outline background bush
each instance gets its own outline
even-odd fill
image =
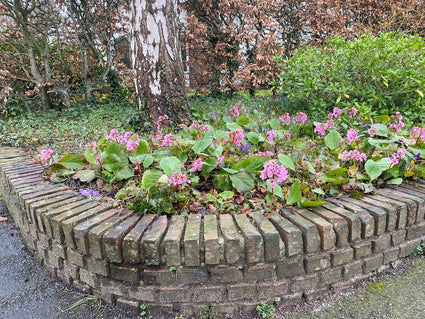
[[[279,91],[294,104],[318,113],[327,113],[336,105],[369,108],[374,115],[381,114],[391,114],[399,110],[411,120],[421,122],[425,121],[425,115],[422,111],[425,106],[425,40],[418,36],[408,36],[391,33],[384,33],[377,37],[373,37],[368,34],[362,35],[352,41],[346,40],[339,35],[327,40],[326,44],[319,48],[308,46],[302,49],[298,49],[292,57],[281,61],[281,67],[283,71],[280,76]]]

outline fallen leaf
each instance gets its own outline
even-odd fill
[[[215,207],[211,204],[208,205],[208,210],[212,213],[214,214],[216,211],[217,210],[216,207]]]
[[[0,217],[0,222],[5,221],[7,221],[9,219],[5,217]]]

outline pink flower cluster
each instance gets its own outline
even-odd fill
[[[307,115],[303,112],[298,112],[293,118],[293,122],[296,126],[300,125],[304,125],[306,123],[307,119]]]
[[[395,132],[399,132],[405,127],[405,123],[402,122],[403,116],[399,113],[401,112],[396,112],[396,114],[391,116],[391,118],[395,120],[395,123],[390,125],[389,127],[395,131]]]
[[[341,114],[342,116],[342,110],[337,107],[334,107],[333,112],[328,114],[328,119],[331,120],[335,118],[335,119],[339,117]]]
[[[343,155],[342,161],[354,160],[357,161],[362,162],[367,160],[367,157],[365,153],[360,152],[356,149],[357,150],[345,151],[344,151],[342,155]]]
[[[357,130],[353,129],[349,129],[347,132],[347,143],[350,143],[355,141],[359,141],[358,132]]]
[[[171,185],[175,186],[182,185],[185,183],[186,183],[190,184],[191,182],[184,173],[180,172],[173,172],[172,176],[171,177],[167,177],[169,184],[167,185],[171,186]]]
[[[424,143],[425,141],[425,128],[415,127],[414,127],[410,135],[410,143],[412,144],[416,142],[420,138]]]
[[[203,166],[202,161],[202,160],[203,159],[199,158],[193,161],[193,165],[191,169],[190,168],[190,172],[195,173],[193,172],[201,171]]]
[[[221,165],[222,164],[224,160],[224,156],[219,156],[217,159],[217,165]]]
[[[319,134],[322,136],[324,136],[326,134],[326,130],[330,128],[332,128],[336,125],[330,120],[329,120],[324,123],[316,123],[315,126],[314,132]]]
[[[279,117],[280,121],[287,125],[290,125],[291,121],[291,117],[290,117],[289,113],[285,113],[285,114]]]
[[[371,136],[369,137],[374,137],[376,134],[378,129],[377,126],[371,125],[373,126],[369,129],[368,130],[368,134]]]
[[[210,131],[210,127],[208,125],[204,125],[204,126],[199,123],[199,121],[193,121],[190,127],[189,128],[190,130],[194,130],[195,129],[199,132],[204,133]]]
[[[277,135],[272,129],[270,132],[269,130],[266,134],[267,139],[269,143],[273,143],[274,139],[278,136]]]
[[[393,153],[388,159],[389,159],[391,163],[395,165],[399,163],[399,158],[403,158],[405,157],[405,153],[403,149],[399,148],[397,151],[398,152]]]
[[[227,137],[232,139],[232,143],[233,143],[238,146],[240,146],[242,141],[245,139],[244,134],[242,129],[236,129],[235,132],[227,132],[226,135]]]
[[[126,145],[126,150],[130,152],[131,151],[135,151],[137,148],[140,142],[141,138],[136,134],[135,136],[135,140],[130,139],[133,134],[132,132],[127,132],[123,134],[125,135],[119,135],[116,129],[111,129],[110,133],[106,136],[106,140],[111,141],[115,139],[121,143]],[[94,141],[90,146],[92,146],[90,147],[97,146]]]
[[[347,106],[346,110],[348,110],[348,115],[350,118],[354,118],[358,112],[358,110],[357,109],[353,107],[349,108]]]
[[[231,115],[236,117],[239,116],[241,111],[245,113],[247,113],[247,111],[245,107],[242,103],[243,102],[239,101],[230,109],[230,113]]]
[[[277,177],[277,183],[280,184],[285,181],[288,177],[288,172],[285,167],[285,166],[277,164],[275,160],[271,160],[264,165],[264,169],[261,171],[260,178],[264,180],[268,178],[270,180],[268,180],[272,188],[274,188],[276,182],[275,178]]]
[[[53,152],[54,151],[50,149],[44,150],[44,149],[40,151],[41,158],[45,161],[48,161],[52,156]]]
[[[163,126],[165,127],[171,124],[171,121],[170,121],[168,116],[166,115],[162,116],[160,116],[158,117],[157,128],[158,132]]]
[[[259,152],[256,154],[255,155],[259,156],[270,157],[274,156],[274,153],[270,151],[265,151],[267,152]]]

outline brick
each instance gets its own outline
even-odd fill
[[[205,215],[204,218],[204,229],[203,227],[204,235],[205,262],[206,265],[216,265],[220,263],[220,254],[219,241],[217,223],[217,217],[214,215]]]
[[[139,287],[128,287],[127,294],[128,297],[134,299],[141,301],[150,302],[157,302],[158,300],[158,289],[155,287],[143,287],[137,286]]]
[[[87,268],[90,272],[104,276],[109,276],[110,273],[109,268],[109,263],[102,259],[88,258],[86,259],[87,263]]]
[[[320,251],[320,237],[319,232],[315,224],[300,216],[286,209],[281,210],[281,214],[300,229],[302,233],[303,241],[303,248],[305,253],[312,253]]]
[[[422,237],[425,233],[425,222],[423,221],[419,223],[411,226],[412,227],[407,228],[407,231],[406,240],[411,240],[416,239]]]
[[[53,244],[52,245],[52,249],[55,254],[63,259],[66,259],[66,253],[67,247],[63,245],[55,243]]]
[[[324,219],[332,225],[336,236],[336,247],[342,247],[346,246],[349,240],[349,234],[350,230],[347,222],[344,218],[337,214],[333,212],[322,207],[317,207],[309,209],[314,213]]]
[[[305,273],[303,258],[299,257],[295,258],[288,259],[281,263],[278,263],[276,266],[277,277],[280,279],[284,279],[291,278],[297,276],[304,275]]]
[[[399,250],[400,250],[399,247],[393,247],[395,248],[391,248],[383,252],[384,257],[383,262],[384,265],[394,261],[398,260]]]
[[[278,231],[268,219],[264,216],[262,212],[257,211],[253,211],[248,214],[256,223],[259,230],[262,236],[264,241],[264,245],[265,261],[277,261],[285,256],[285,247],[284,243],[281,239]]]
[[[246,282],[253,282],[268,281],[272,279],[274,274],[273,266],[269,264],[261,264],[263,265],[248,266],[244,267],[244,278]]]
[[[306,209],[296,209],[296,213],[300,215],[316,225],[318,229],[321,241],[321,250],[327,250],[331,249],[335,247],[336,240],[336,236],[332,224],[326,221],[326,220],[310,211]]]
[[[416,239],[409,241],[402,244],[400,246],[399,258],[402,258],[412,254],[415,248],[421,243],[421,239]]]
[[[397,246],[404,242],[406,237],[407,231],[405,230],[397,230],[399,231],[395,231],[391,232],[391,245],[393,246]]]
[[[226,261],[228,264],[232,264],[237,263],[240,259],[241,250],[240,247],[240,240],[237,229],[234,223],[232,216],[229,214],[224,214],[219,216],[220,220],[220,227],[221,231],[224,241],[224,252]]]
[[[330,256],[327,254],[323,254],[321,255],[317,255],[305,258],[304,261],[306,272],[309,273],[325,269],[330,267]]]
[[[348,263],[352,261],[354,256],[354,252],[353,248],[349,247],[345,247],[345,248],[338,250],[334,252],[331,252],[330,256],[331,258],[331,264],[333,267],[341,265]]]
[[[181,254],[183,231],[184,233],[185,219],[183,216],[178,216],[174,215],[169,222],[167,233],[166,233],[162,242],[162,246],[164,251],[165,262],[167,266],[177,266],[182,264],[182,258]]]
[[[124,261],[132,264],[141,262],[140,241],[150,225],[156,220],[157,216],[153,214],[149,214],[143,216],[136,225],[124,238],[122,245],[122,250]]]
[[[39,237],[37,245],[38,249],[43,250],[49,250],[52,245],[52,241],[50,237],[42,233],[39,233]],[[27,234],[28,232],[29,231],[25,231],[24,234]]]
[[[77,247],[74,236],[74,227],[79,224],[97,215],[102,212],[109,210],[111,207],[108,205],[99,205],[82,213],[62,221],[61,224],[64,236],[64,240],[67,246],[75,250]]]
[[[237,224],[244,239],[245,247],[245,259],[248,264],[251,264],[261,262],[264,258],[264,244],[262,236],[256,228],[245,214],[235,215],[234,219]]]
[[[383,255],[382,253],[377,255],[365,258],[364,261],[364,273],[368,273],[379,269],[382,266],[383,262]]]
[[[201,256],[200,252],[201,248],[201,215],[190,215],[187,221],[185,234],[184,237],[184,252],[185,260],[184,258],[185,265],[190,266],[199,266],[201,263]]]
[[[373,240],[372,241],[373,254],[374,252],[375,254],[383,251],[387,249],[391,246],[391,235],[389,234],[385,234]]]
[[[409,198],[411,195],[411,198],[415,200],[418,206],[416,221],[417,223],[423,221],[425,216],[425,191],[421,188],[414,187],[413,185],[406,184],[402,184],[397,188],[396,189],[398,190],[404,193],[405,193],[409,194]]]
[[[124,238],[137,223],[141,219],[140,215],[136,214],[116,224],[111,228],[104,233],[102,237],[103,249],[105,258],[111,262],[120,263],[123,261],[122,246],[122,242]]]
[[[318,273],[313,273],[315,274],[311,274],[304,276],[297,277],[292,280],[291,289],[292,293],[300,292],[304,293],[308,292],[315,291],[318,286],[319,280]]]
[[[126,298],[117,298],[116,301],[117,306],[121,308],[124,308],[126,311],[133,312],[133,314],[137,314],[135,313],[139,312],[139,302],[135,300],[131,300]]]
[[[135,283],[138,283],[140,279],[140,272],[138,268],[137,267],[129,266],[125,266],[113,264],[110,264],[110,273],[112,278],[117,280]]]
[[[245,299],[253,299],[257,297],[257,293],[256,286],[253,284],[236,284],[232,285],[228,285],[227,288],[228,297],[229,301],[237,301]]]
[[[68,249],[67,252],[67,257],[68,261],[75,265],[82,267],[85,267],[86,263],[85,264],[85,259],[83,255],[76,251],[71,249]]]
[[[386,231],[392,231],[396,229],[398,216],[398,209],[396,205],[390,203],[386,203],[381,201],[376,200],[373,196],[366,196],[363,198],[359,200],[368,204],[374,206],[378,208],[382,208],[387,214]]]
[[[261,300],[269,300],[276,297],[281,297],[287,294],[289,289],[289,286],[287,281],[278,281],[280,282],[265,283],[261,283],[257,285],[258,294],[258,298]]]
[[[47,251],[47,262],[49,265],[58,269],[62,269],[63,267],[63,259],[58,256],[53,252],[51,251]]]
[[[180,282],[184,284],[202,284],[207,282],[208,280],[208,273],[206,269],[194,268],[180,268],[182,269],[177,269],[176,274],[176,279]]]
[[[349,280],[357,277],[363,274],[363,260],[359,260],[343,266],[343,276],[345,280]]]
[[[286,250],[285,255],[288,257],[296,255],[303,252],[303,242],[302,233],[300,229],[293,224],[288,220],[284,218],[279,214],[275,212],[269,212],[270,220],[279,233],[284,242]]]
[[[100,224],[89,230],[87,234],[88,243],[90,254],[91,256],[99,259],[103,257],[103,245],[102,238],[105,233],[111,228],[134,215],[133,211],[126,210],[117,215],[114,215],[106,220]],[[77,228],[76,226],[74,232]]]
[[[331,268],[320,272],[319,275],[319,281],[320,285],[329,285],[342,280],[342,274],[343,268],[341,267],[334,267],[336,268]]]
[[[372,254],[372,243],[370,242],[363,242],[353,246],[354,252],[354,257],[357,261],[358,260],[364,257],[368,256]]]
[[[142,259],[145,264],[152,265],[159,265],[161,260],[160,243],[165,234],[167,227],[167,216],[161,216],[154,221],[149,228],[145,233],[142,238],[140,242],[141,252]]]
[[[146,285],[169,285],[175,282],[176,280],[176,273],[167,269],[144,269],[143,272],[143,280]]]
[[[233,266],[220,266],[218,267],[214,267],[210,269],[211,278],[211,282],[215,284],[220,283],[233,283],[240,282],[242,279],[242,273],[239,267]]]
[[[391,198],[380,195],[375,194],[372,198],[376,200],[376,201],[383,202],[387,204],[392,205],[396,208],[397,216],[397,223],[396,228],[399,229],[405,228],[407,223],[407,219],[409,206],[404,202]]]
[[[214,303],[214,304],[223,302],[225,299],[226,291],[226,287],[222,286],[202,286],[204,287],[194,289],[194,293],[192,299],[193,302],[210,303]]]
[[[190,300],[191,294],[189,289],[187,288],[162,287],[159,290],[159,302],[164,305],[172,304],[175,303],[179,303],[185,300]]]
[[[127,296],[128,294],[128,286],[126,285],[106,277],[100,277],[99,280],[99,284],[102,295],[107,294],[115,295],[120,297]]]
[[[89,248],[88,232],[100,224],[113,217],[116,216],[112,222],[116,221],[119,217],[119,210],[112,209],[103,213],[101,213],[75,226],[73,230],[75,243],[79,252],[86,254],[89,254],[90,249]]]
[[[378,194],[398,200],[404,202],[408,207],[407,220],[406,225],[409,226],[415,223],[418,210],[418,205],[417,198],[413,197],[408,194],[401,192],[397,189],[393,188],[386,188],[378,191]]]
[[[98,280],[96,275],[85,269],[81,268],[80,268],[79,272],[80,276],[80,281],[87,284],[91,287],[96,287],[97,285],[97,280]]]
[[[340,214],[350,212],[360,220],[361,228],[361,235],[360,237],[365,239],[373,236],[375,231],[375,223],[374,219],[369,212],[362,208],[356,205],[333,198],[329,198],[326,200],[332,203],[325,205],[334,211]],[[339,209],[343,209],[342,211]]]

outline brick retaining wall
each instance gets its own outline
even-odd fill
[[[347,197],[332,199],[330,204],[312,209],[284,209],[279,213],[270,213],[270,218],[265,218],[261,212],[247,215],[192,215],[188,218],[174,216],[170,219],[164,216],[148,215],[141,216],[132,211],[119,211],[110,206],[85,199],[65,186],[44,182],[40,175],[42,167],[31,162],[24,152],[12,148],[0,147],[0,192],[28,247],[50,272],[78,288],[88,287],[89,292],[99,295],[108,302],[138,307],[142,300],[154,306],[197,312],[210,305],[225,313],[251,309],[263,301],[292,302],[310,296],[326,292],[329,288],[348,285],[386,267],[398,259],[411,254],[416,246],[425,241],[425,182],[419,181],[400,186],[379,190],[376,195],[358,199]]]

